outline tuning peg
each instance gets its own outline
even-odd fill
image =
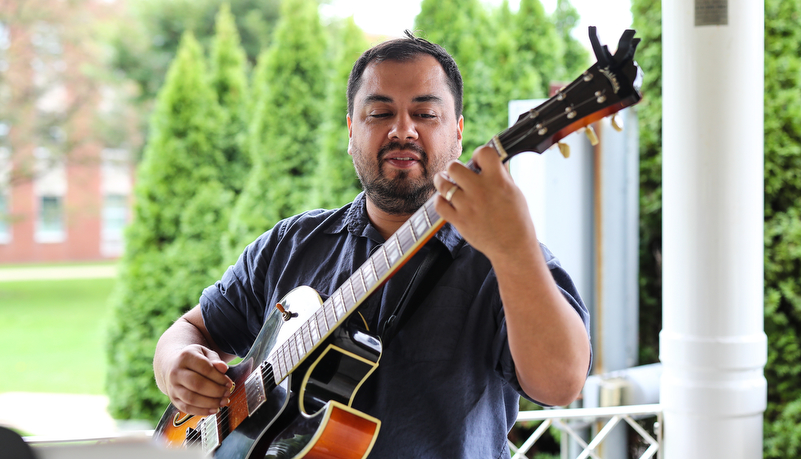
[[[592,146],[595,146],[599,144],[599,140],[596,133],[594,129],[591,125],[587,125],[585,129],[585,133]]]
[[[570,147],[567,143],[558,142],[558,147],[560,152],[565,159],[569,158],[570,154]]]
[[[622,132],[623,130],[623,126],[624,124],[622,118],[618,117],[618,116],[617,112],[612,116],[611,120],[611,124],[613,128],[614,129],[618,132]]]

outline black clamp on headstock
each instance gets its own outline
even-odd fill
[[[639,37],[634,39],[635,31],[631,29],[626,29],[619,40],[617,50],[613,56],[606,45],[601,45],[596,26],[589,26],[589,37],[595,55],[600,68],[610,67],[615,69],[621,64],[633,58],[636,48],[640,41]]]

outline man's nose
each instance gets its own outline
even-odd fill
[[[391,139],[404,140],[414,140],[418,138],[416,127],[414,120],[409,114],[399,114],[396,118],[388,137]]]

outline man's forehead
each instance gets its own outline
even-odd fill
[[[406,99],[420,102],[427,101],[453,102],[453,98],[449,90],[447,76],[438,61],[430,55],[421,55],[409,60],[386,60],[378,62],[372,62],[366,67],[362,77],[362,82],[355,98],[363,104],[378,101],[388,101],[402,95]]]

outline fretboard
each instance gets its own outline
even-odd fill
[[[431,198],[419,209],[340,286],[305,323],[282,344],[276,347],[267,358],[273,369],[276,383],[280,383],[322,341],[376,290],[380,287],[403,265],[446,223],[434,209],[435,196]]]

